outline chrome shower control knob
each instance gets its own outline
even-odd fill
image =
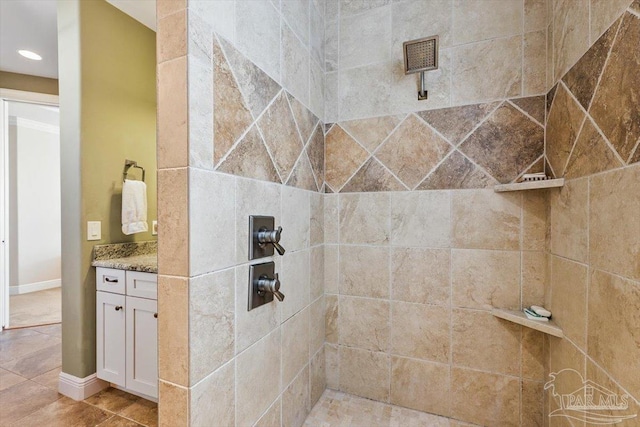
[[[276,273],[274,278],[270,278],[266,276],[261,276],[257,281],[258,293],[263,295],[268,292],[273,294],[279,301],[284,301],[284,295],[279,291],[280,287],[280,283],[278,274]]]
[[[281,240],[282,227],[279,227],[275,230],[261,229],[257,231],[257,240],[260,246],[263,246],[267,244],[272,244],[280,255],[284,255],[285,249],[279,244],[280,238]]]

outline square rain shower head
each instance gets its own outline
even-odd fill
[[[409,41],[403,43],[404,61],[405,74],[409,74],[438,69],[438,52],[439,38],[437,35]]]

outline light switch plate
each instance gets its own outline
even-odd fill
[[[101,221],[88,221],[87,224],[87,239],[88,241],[92,241],[101,240]]]
[[[152,220],[152,235],[157,235],[158,233],[158,223],[155,219],[153,222]]]

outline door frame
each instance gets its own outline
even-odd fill
[[[9,249],[9,199],[8,195],[9,189],[8,151],[9,147],[8,140],[9,125],[8,120],[8,102],[12,101],[59,107],[59,96],[32,92],[0,88],[0,171],[3,185],[0,185],[0,297],[0,330],[9,326],[9,284],[10,276]]]

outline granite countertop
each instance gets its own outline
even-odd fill
[[[150,241],[148,242],[142,242],[98,245],[94,246],[94,250],[92,266],[142,272],[157,273],[157,241]]]

